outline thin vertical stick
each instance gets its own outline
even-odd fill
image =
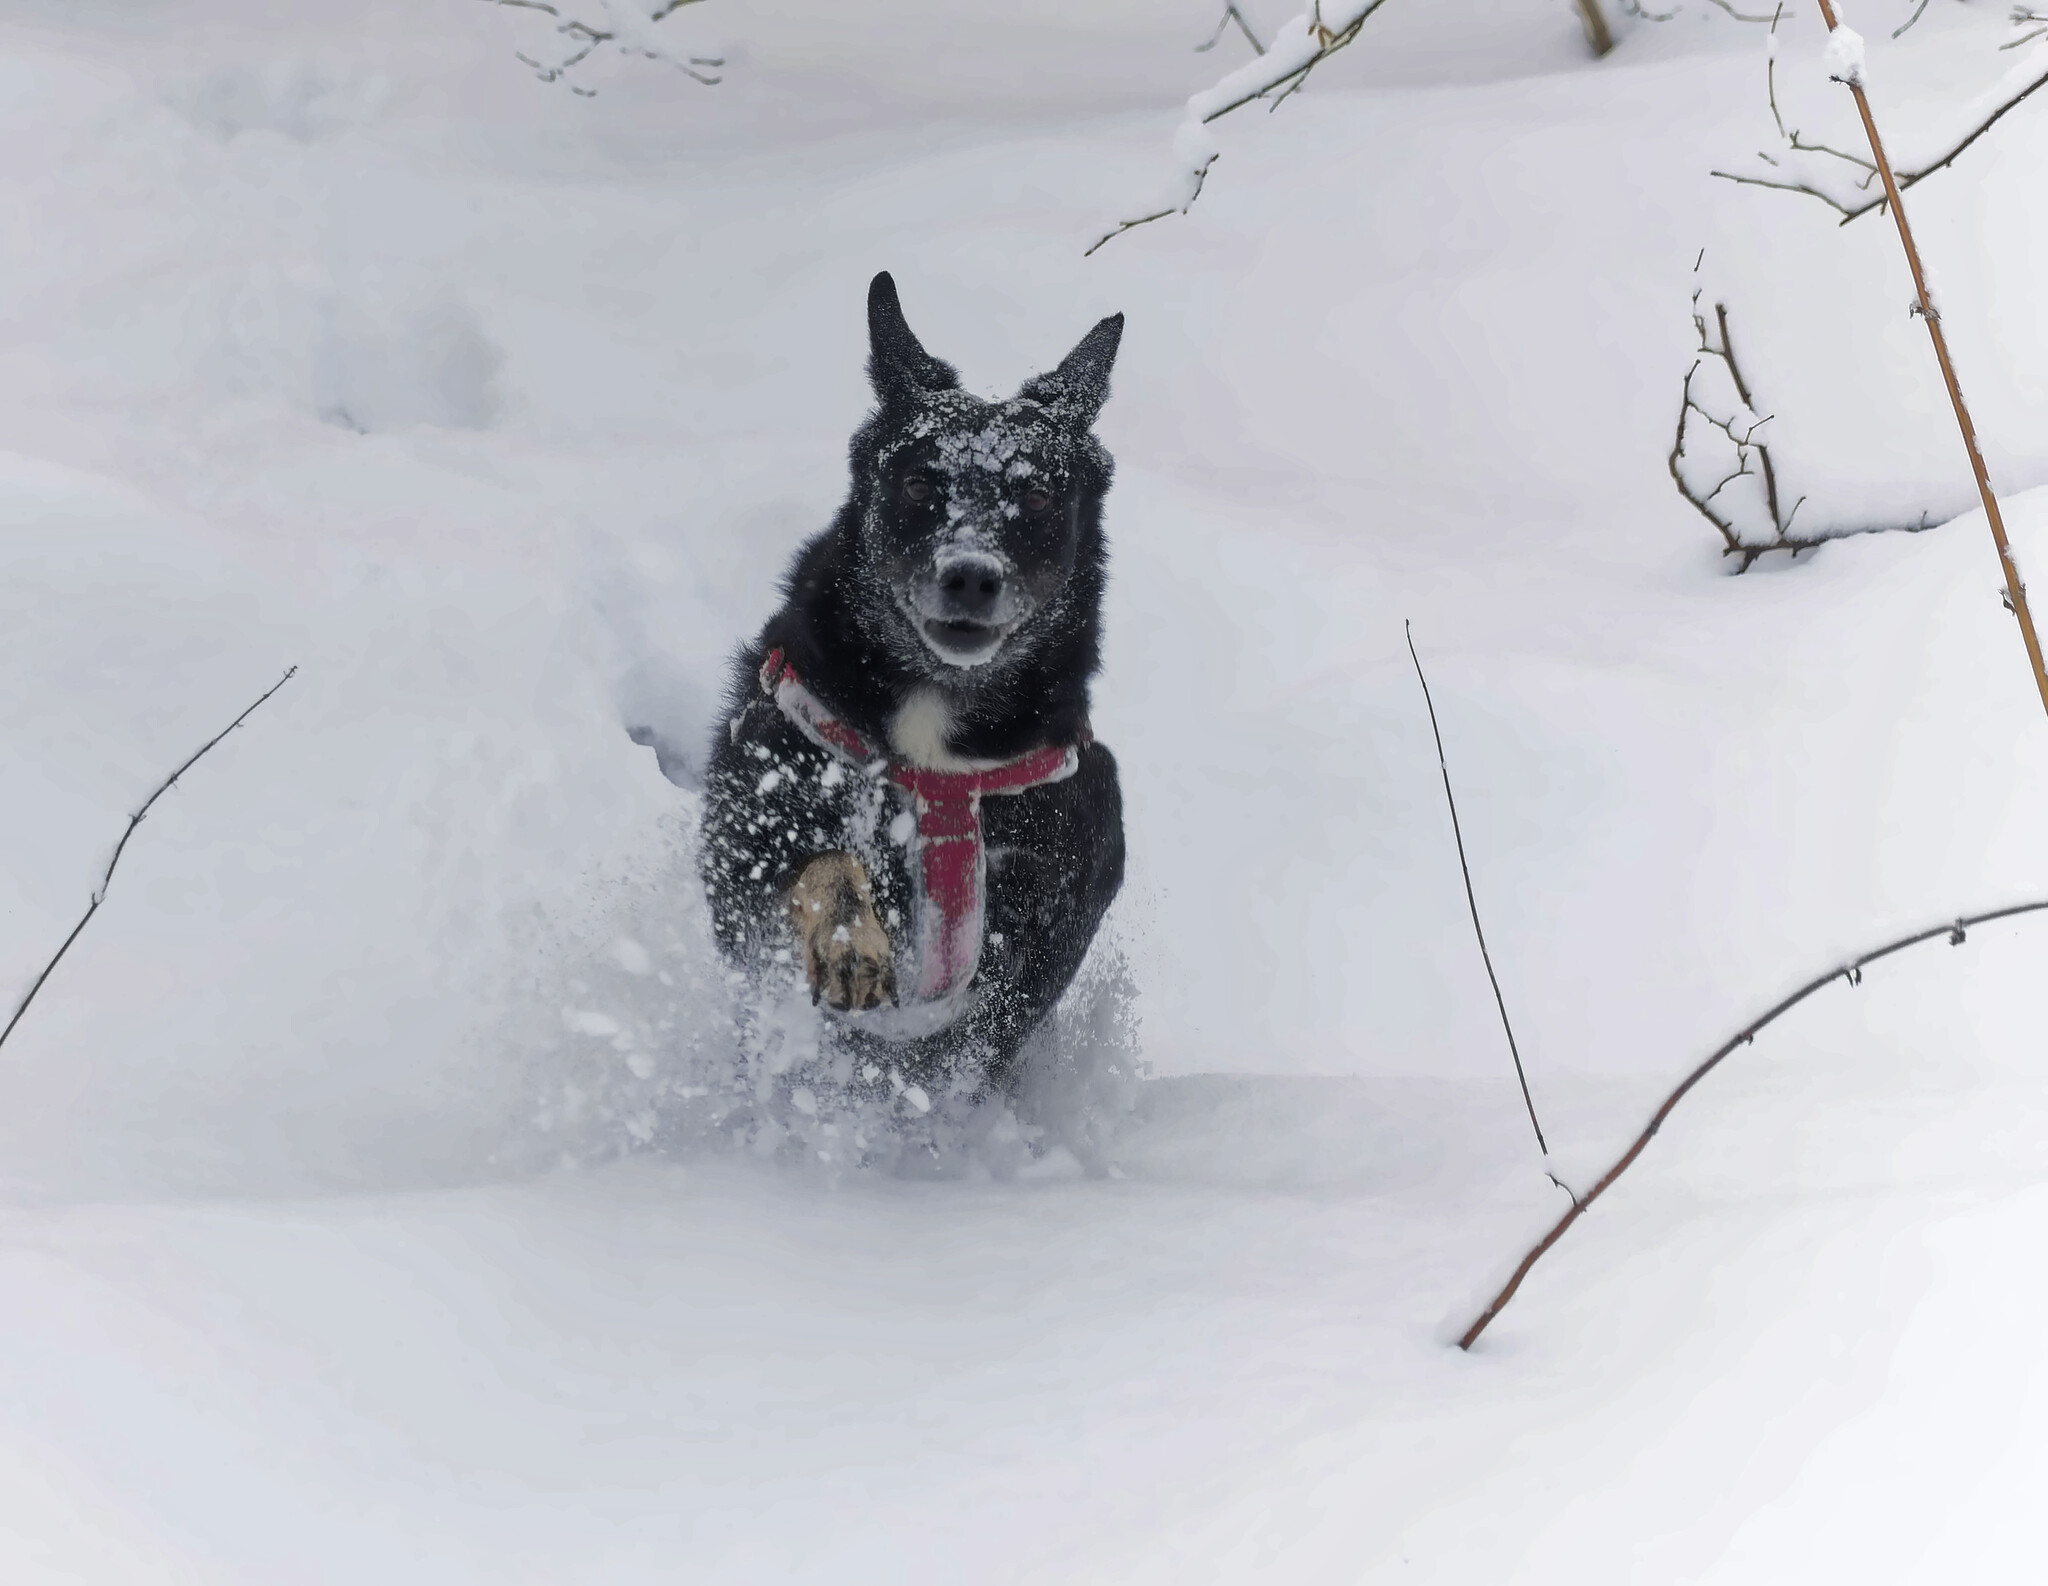
[[[1436,745],[1472,922],[1509,1046],[1518,1081],[1539,1147],[1547,1159],[1548,1152],[1498,981],[1485,940],[1464,847],[1443,745],[1432,698],[1412,640],[1412,625],[1404,620],[1404,629],[1413,664],[1423,691]]]
[[[2048,711],[2048,671],[2025,594],[2024,584],[2009,543],[1972,422],[1950,356],[1937,309],[1928,292],[1923,266],[1901,199],[1900,191],[1883,145],[1858,72],[1842,79],[1854,97],[1912,275],[1920,313],[1926,324],[1967,451],[1998,553],[2011,607],[2016,615],[2044,709]],[[1831,36],[1841,24],[1831,0],[1817,0]]]

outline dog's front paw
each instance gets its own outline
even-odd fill
[[[892,944],[875,910],[871,883],[859,859],[837,851],[816,857],[805,866],[788,892],[788,916],[801,947],[812,998],[840,1011],[860,1011],[895,1002]]]

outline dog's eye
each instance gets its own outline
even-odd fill
[[[933,494],[933,485],[927,477],[919,474],[912,474],[906,478],[902,486],[902,492],[906,500],[914,504],[920,504],[929,500]]]
[[[1039,487],[1033,487],[1025,492],[1022,501],[1025,510],[1034,515],[1044,512],[1052,504],[1052,497],[1048,491]]]

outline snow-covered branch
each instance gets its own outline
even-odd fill
[[[1782,550],[1794,553],[1818,545],[1819,539],[1794,537],[1791,525],[1804,498],[1783,509],[1769,445],[1759,437],[1772,415],[1758,415],[1730,341],[1726,305],[1715,304],[1711,321],[1701,308],[1699,287],[1693,291],[1693,317],[1698,352],[1683,381],[1681,407],[1667,466],[1678,490],[1722,535],[1726,554],[1741,558],[1737,571],[1746,571],[1765,551]],[[1699,433],[1703,430],[1721,438],[1716,442]]]
[[[1187,100],[1185,115],[1172,140],[1177,170],[1160,203],[1148,212],[1119,222],[1097,237],[1083,253],[1087,257],[1124,232],[1189,210],[1203,190],[1209,172],[1221,151],[1210,125],[1258,100],[1273,111],[1304,86],[1316,66],[1354,42],[1365,24],[1386,0],[1310,0],[1308,8],[1282,25],[1269,45],[1261,42],[1235,4],[1228,4],[1212,35],[1195,49],[1202,53],[1214,48],[1233,21],[1254,51],[1254,58]],[[1614,47],[1614,37],[1597,0],[1572,0],[1593,54],[1605,57]],[[1640,0],[1622,0],[1641,16]],[[1727,0],[1711,1],[1739,17]]]
[[[1777,94],[1777,21],[1784,11],[1781,4],[1773,21],[1767,49],[1767,98],[1782,147],[1775,153],[1760,150],[1748,170],[1714,170],[1711,175],[1737,183],[1803,194],[1820,200],[1841,215],[1841,225],[1886,206],[1886,199],[1874,163],[1867,157],[1806,138],[1798,127],[1787,128]],[[1923,157],[1896,165],[1895,177],[1902,192],[1948,166],[2003,118],[2048,83],[2048,52],[2033,52],[1984,93],[1959,118],[1960,129]],[[1830,75],[1841,81],[1862,81],[1864,69],[1858,39],[1855,60],[1842,56],[1841,28],[1831,40]],[[2000,48],[2013,48],[2048,32],[2048,14],[2017,7],[2012,15],[2016,25],[2040,24],[2032,31]]]
[[[1793,530],[1803,496],[1784,506],[1769,443],[1761,437],[1773,414],[1760,415],[1731,343],[1727,305],[1716,302],[1710,316],[1701,307],[1701,290],[1694,288],[1692,316],[1697,339],[1696,356],[1683,381],[1680,409],[1667,465],[1679,493],[1717,530],[1724,542],[1724,555],[1738,557],[1737,573],[1744,572],[1769,551],[1800,553],[1833,538],[1892,529],[1915,532],[1932,526],[1924,511],[1917,522],[1803,533]]]
[[[1146,214],[1119,222],[1091,243],[1085,254],[1092,254],[1114,237],[1134,228],[1187,211],[1200,195],[1208,174],[1221,152],[1209,125],[1255,101],[1265,101],[1270,111],[1301,89],[1316,66],[1351,43],[1385,0],[1312,0],[1308,9],[1286,22],[1262,50],[1247,28],[1246,37],[1258,52],[1254,58],[1190,98],[1172,143],[1178,169],[1163,203]]]
[[[1187,100],[1185,115],[1172,140],[1177,170],[1160,204],[1146,213],[1116,223],[1089,245],[1085,257],[1124,232],[1189,210],[1203,190],[1209,171],[1222,152],[1209,126],[1222,118],[1259,100],[1273,111],[1304,86],[1316,66],[1354,42],[1365,24],[1386,0],[1310,0],[1308,8],[1282,25],[1269,45],[1261,42],[1235,4],[1228,4],[1212,35],[1195,49],[1202,53],[1214,48],[1233,21],[1255,53],[1253,59]],[[1597,0],[1572,0],[1594,54],[1604,56],[1613,49],[1613,35]],[[1726,0],[1712,0],[1735,15]]]
[[[517,58],[546,83],[564,82],[577,96],[592,97],[597,91],[571,80],[571,75],[603,47],[613,46],[621,53],[667,64],[707,87],[722,80],[709,70],[725,65],[722,57],[695,55],[673,49],[655,29],[674,13],[703,0],[561,0],[485,0],[490,4],[514,10],[536,12],[552,20],[551,35],[557,42],[546,58],[517,51]]]

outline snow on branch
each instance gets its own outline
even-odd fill
[[[1819,200],[1840,215],[1843,225],[1888,203],[1874,163],[1866,156],[1807,139],[1799,129],[1786,127],[1776,92],[1777,22],[1784,9],[1781,3],[1773,19],[1767,50],[1767,98],[1782,147],[1776,154],[1759,150],[1751,170],[1714,170],[1711,175],[1737,183],[1803,194]],[[1895,177],[1901,192],[1945,168],[2014,109],[2048,83],[2048,66],[2036,54],[2021,62],[1975,101],[1962,118],[1962,128],[1926,158],[1896,168]],[[1826,65],[1833,80],[1860,85],[1866,81],[1861,39],[1838,27],[1831,36]],[[2033,25],[2034,30],[2000,48],[2011,49],[2048,33],[2048,13],[2018,6],[2011,15],[2016,26]]]
[[[1286,22],[1263,49],[1247,27],[1243,30],[1257,52],[1254,58],[1188,99],[1183,120],[1174,136],[1173,148],[1179,167],[1172,186],[1160,207],[1140,216],[1118,222],[1086,248],[1084,258],[1127,230],[1186,212],[1201,194],[1208,173],[1221,152],[1209,125],[1255,101],[1264,100],[1271,111],[1301,89],[1316,66],[1354,41],[1365,23],[1386,0],[1312,0],[1307,10]],[[1225,21],[1237,13],[1234,4],[1226,14]]]
[[[1711,323],[1700,307],[1701,290],[1695,286],[1692,300],[1698,352],[1683,381],[1681,406],[1667,466],[1680,493],[1724,538],[1725,554],[1741,558],[1737,571],[1744,572],[1768,550],[1796,552],[1818,545],[1818,538],[1794,537],[1791,526],[1804,497],[1783,509],[1769,445],[1758,437],[1773,415],[1758,416],[1730,342],[1726,305],[1716,303]],[[1717,443],[1700,436],[1701,429],[1721,438]]]
[[[561,0],[484,0],[489,4],[516,10],[536,12],[553,19],[552,35],[560,42],[547,60],[518,51],[515,56],[545,83],[565,82],[573,94],[592,98],[597,91],[571,80],[571,75],[605,45],[615,46],[621,53],[670,65],[700,84],[715,85],[722,80],[708,70],[724,66],[724,58],[678,53],[654,29],[676,12],[703,0]]]
[[[1308,8],[1282,25],[1269,45],[1261,42],[1235,3],[1229,3],[1211,36],[1195,48],[1199,54],[1213,49],[1233,21],[1253,50],[1255,58],[1190,98],[1172,144],[1179,169],[1158,208],[1118,223],[1102,234],[1084,251],[1084,258],[1127,231],[1189,210],[1200,195],[1221,149],[1209,128],[1214,122],[1258,100],[1273,111],[1303,87],[1316,66],[1351,44],[1385,0],[1309,0]],[[1597,0],[1572,0],[1594,55],[1604,57],[1614,48],[1614,39]],[[1726,0],[1711,1],[1736,15]]]
[[[1759,415],[1732,345],[1726,304],[1715,303],[1711,318],[1701,309],[1701,290],[1695,287],[1692,298],[1697,354],[1683,381],[1681,406],[1667,465],[1679,493],[1717,530],[1724,542],[1724,555],[1740,558],[1735,572],[1745,572],[1767,552],[1783,551],[1795,556],[1832,538],[1890,529],[1917,532],[1931,526],[1927,512],[1917,522],[1858,529],[1796,533],[1793,524],[1805,496],[1784,507],[1769,443],[1760,436],[1774,415]]]

